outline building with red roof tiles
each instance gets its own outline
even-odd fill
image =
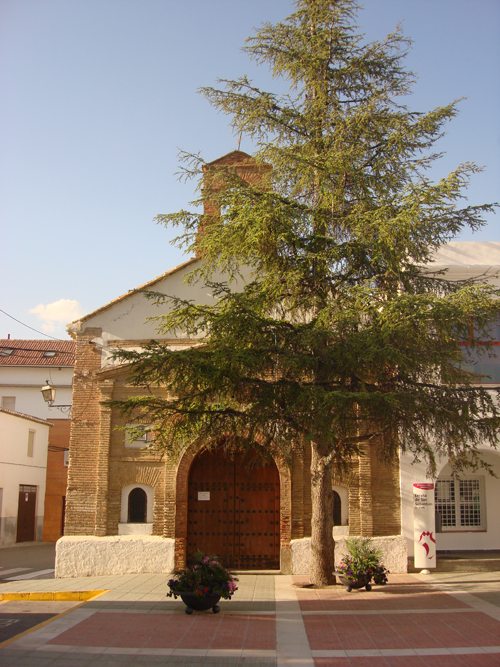
[[[0,544],[34,539],[55,542],[64,534],[64,523],[70,430],[70,414],[72,399],[72,384],[75,355],[75,343],[71,340],[25,340],[0,338],[0,406],[5,413],[20,414],[27,419],[37,419],[50,424],[44,462],[44,484],[28,484],[36,497],[37,526],[33,536],[31,529],[19,532],[15,526],[17,513],[12,517],[12,497],[8,508],[4,501],[1,513],[5,526],[0,535]],[[45,402],[40,390],[48,383],[57,391],[52,405]],[[25,442],[15,443],[15,450],[24,451]],[[43,532],[41,521],[39,517],[43,517]]]

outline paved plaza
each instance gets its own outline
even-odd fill
[[[185,615],[183,602],[165,597],[168,575],[141,575],[12,581],[1,585],[0,627],[13,628],[17,618],[24,619],[16,636],[0,643],[0,666],[5,667],[124,667],[128,665],[164,665],[240,667],[245,665],[309,667],[457,667],[500,666],[500,573],[481,572],[472,574],[455,573],[428,575],[391,575],[387,586],[347,593],[340,585],[318,590],[307,587],[308,578],[262,574],[240,575],[239,589],[231,601],[221,601],[221,613],[201,612]],[[61,599],[68,591],[106,591],[88,601]],[[43,592],[56,600],[5,600],[8,593],[31,592],[33,598]],[[35,621],[29,630],[26,619],[31,613]]]

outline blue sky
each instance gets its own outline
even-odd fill
[[[197,92],[200,86],[215,85],[216,79],[248,75],[264,89],[276,89],[265,68],[256,68],[240,50],[245,40],[264,21],[276,22],[293,12],[293,2],[285,0],[0,0],[0,160],[2,237],[0,309],[33,328],[59,338],[67,338],[64,324],[157,276],[186,258],[168,242],[176,234],[153,223],[154,215],[184,209],[193,196],[193,185],[180,183],[176,178],[178,149],[199,152],[209,162],[237,147],[226,117],[217,114]],[[357,22],[368,39],[381,39],[402,20],[404,33],[415,41],[406,63],[419,77],[408,106],[421,112],[465,96],[459,116],[450,123],[438,148],[447,152],[433,172],[438,179],[466,160],[487,166],[486,172],[475,177],[467,193],[471,204],[499,201],[500,167],[500,2],[488,0],[367,0]],[[44,338],[0,312],[0,338]],[[489,215],[487,227],[473,237],[466,233],[457,240],[500,241],[500,219]],[[251,152],[252,146],[243,138],[241,149]]]

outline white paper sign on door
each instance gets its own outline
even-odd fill
[[[210,499],[210,492],[206,491],[207,492],[198,492],[198,501],[209,501]]]

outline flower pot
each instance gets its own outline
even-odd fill
[[[361,577],[355,580],[347,578],[340,574],[336,573],[340,580],[342,584],[346,587],[346,591],[350,592],[355,589],[359,589],[365,587],[366,591],[370,591],[372,587],[369,582],[370,578],[365,577]]]
[[[205,611],[212,608],[213,613],[217,613],[221,610],[217,603],[220,599],[220,595],[212,596],[206,596],[202,597],[195,593],[185,592],[187,593],[178,593],[186,606],[185,613],[190,615],[194,610],[199,611]]]

